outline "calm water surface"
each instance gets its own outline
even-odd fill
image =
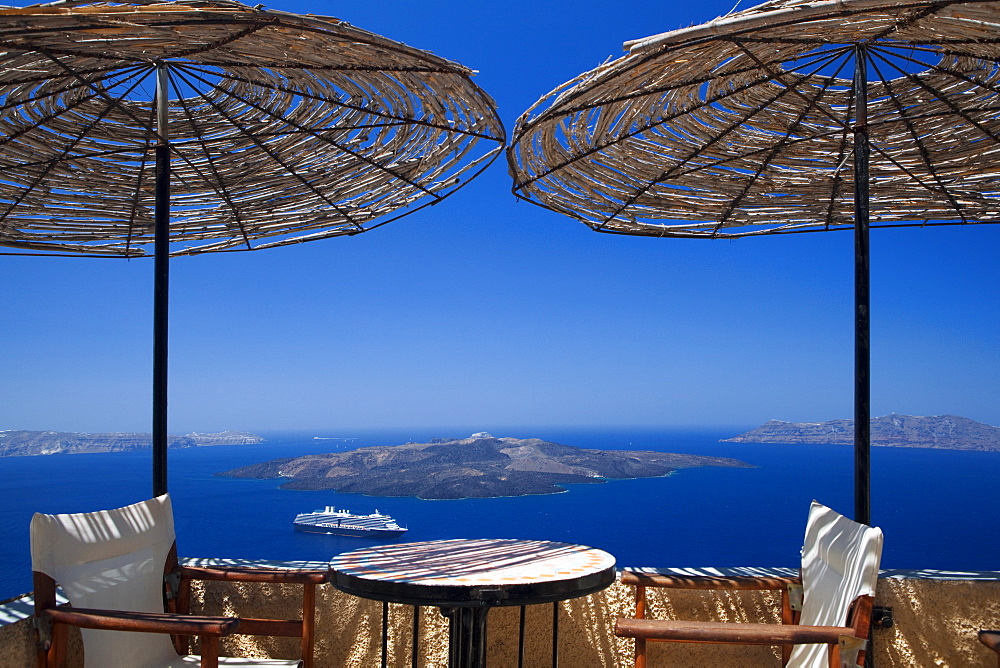
[[[592,545],[613,553],[621,566],[796,566],[808,504],[814,498],[850,516],[853,511],[852,447],[726,444],[717,441],[738,431],[589,430],[526,428],[494,431],[496,436],[537,437],[580,447],[611,449],[644,449],[732,457],[751,463],[757,468],[699,468],[682,470],[668,477],[569,486],[567,492],[554,495],[448,501],[368,497],[324,491],[279,490],[278,481],[239,480],[217,477],[213,473],[270,459],[447,436],[466,437],[471,430],[418,430],[370,433],[266,434],[268,443],[252,446],[222,446],[170,451],[170,490],[174,499],[179,551],[182,556],[326,560],[339,552],[374,544],[374,540],[295,533],[291,523],[296,514],[331,504],[364,514],[379,509],[410,528],[403,541],[485,537],[545,539]],[[1000,570],[1000,535],[984,530],[983,518],[996,516],[1000,506],[995,484],[1000,477],[1000,453],[888,448],[874,448],[872,456],[872,519],[886,534],[883,567],[955,570]],[[0,600],[31,590],[28,526],[32,512],[77,512],[129,504],[149,496],[151,459],[148,452],[0,458],[0,476],[4,502],[0,507]],[[314,436],[355,437],[351,441],[313,440]]]

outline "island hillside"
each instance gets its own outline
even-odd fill
[[[871,445],[876,446],[948,449],[983,451],[1000,451],[1000,428],[955,415],[927,416],[914,416],[892,414],[871,419]],[[760,427],[722,441],[742,443],[828,444],[852,444],[854,435],[854,420],[843,419],[817,423],[799,423],[771,420]]]
[[[705,466],[746,467],[750,465],[735,459],[656,452],[583,449],[537,439],[497,438],[484,432],[462,439],[435,439],[429,443],[409,443],[401,445],[365,447],[350,451],[280,459],[243,467],[218,474],[231,477],[266,479],[288,478],[281,486],[285,489],[304,490],[332,489],[345,493],[358,493],[373,496],[414,496],[425,499],[483,498],[554,493],[565,491],[560,484],[601,482],[605,480],[664,476],[679,468]]]
[[[151,449],[152,437],[147,433],[73,433],[49,431],[0,430],[0,456],[22,456],[119,452]],[[226,431],[217,433],[193,433],[183,436],[168,436],[168,448],[184,448],[221,445],[238,445],[262,443],[264,439],[254,434],[234,431]]]

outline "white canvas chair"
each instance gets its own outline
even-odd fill
[[[34,583],[36,625],[39,638],[39,667],[51,668],[65,664],[67,626],[82,627],[85,666],[92,668],[230,667],[301,666],[300,660],[218,658],[218,637],[238,632],[259,635],[302,636],[304,663],[311,663],[315,585],[326,580],[326,571],[242,568],[238,569],[191,568],[177,565],[173,517],[169,495],[117,509],[87,513],[51,515],[36,513],[31,522],[31,546]],[[304,585],[302,620],[268,620],[225,617],[199,617],[185,614],[190,579],[295,583]],[[200,636],[202,656],[181,655],[179,650],[187,646],[188,636]],[[60,584],[70,606],[56,606],[55,587]],[[164,612],[165,598],[172,612]]]
[[[637,586],[635,619],[618,619],[615,633],[620,637],[636,638],[636,668],[646,666],[646,641],[657,641],[778,645],[783,646],[783,664],[797,668],[856,666],[862,661],[866,646],[883,542],[882,530],[857,523],[814,501],[810,509],[802,552],[801,577],[681,577],[624,572],[621,582]],[[782,591],[782,624],[765,624],[646,620],[645,587],[701,589],[749,589]]]

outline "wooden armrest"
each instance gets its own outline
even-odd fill
[[[695,589],[761,590],[783,590],[793,584],[801,584],[801,578],[797,576],[684,576],[657,574],[649,574],[626,571],[622,573],[621,580],[622,584],[650,587],[657,587]]]
[[[106,630],[163,633],[182,635],[211,636],[224,636],[238,632],[240,619],[231,617],[211,617],[173,614],[169,613],[149,613],[129,611],[91,609],[77,608],[49,608],[41,612],[42,617],[48,617],[55,623],[65,624],[84,628]]]
[[[988,630],[980,630],[978,633],[979,640],[986,646],[999,654],[1000,654],[1000,631]]]
[[[183,579],[218,581],[230,581],[299,584],[321,584],[327,582],[329,577],[329,570],[288,569],[261,567],[204,567],[180,566],[179,571]]]
[[[303,622],[298,620],[286,620],[264,619],[241,617],[240,622],[239,634],[250,635],[260,635],[290,637],[301,637],[303,634]]]
[[[643,638],[653,640],[671,640],[677,642],[734,643],[744,644],[785,645],[818,643],[825,644],[836,644],[841,636],[855,636],[855,630],[849,627],[785,625],[773,624],[711,622],[670,621],[639,619],[620,619],[616,621],[615,635],[619,637]]]

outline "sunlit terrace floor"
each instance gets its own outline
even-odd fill
[[[883,571],[874,604],[893,608],[894,626],[873,631],[875,666],[997,666],[997,657],[977,641],[976,630],[1000,626],[1000,572],[952,573],[937,571]],[[558,663],[576,668],[631,665],[632,641],[616,638],[612,631],[615,618],[630,614],[634,598],[630,588],[617,582],[604,592],[559,603]],[[367,668],[380,665],[382,644],[382,603],[349,596],[323,584],[317,595],[316,666]],[[651,592],[652,617],[726,621],[777,622],[776,595],[764,592],[718,593],[674,590],[669,592]],[[197,612],[255,617],[296,616],[300,600],[294,587],[214,582],[197,591]],[[780,666],[776,649],[758,647],[653,643],[650,647],[650,666]],[[0,606],[0,654],[4,666],[33,666],[35,659],[30,597]],[[496,608],[489,614],[488,661],[491,666],[517,666],[519,608]],[[552,605],[527,607],[524,666],[550,666],[552,654]],[[421,608],[418,653],[419,666],[447,665],[447,622],[434,608]],[[389,606],[387,666],[411,666],[413,607],[393,604]],[[223,640],[223,652],[258,656],[297,657],[297,640],[236,636]],[[83,665],[77,641],[71,665]]]

